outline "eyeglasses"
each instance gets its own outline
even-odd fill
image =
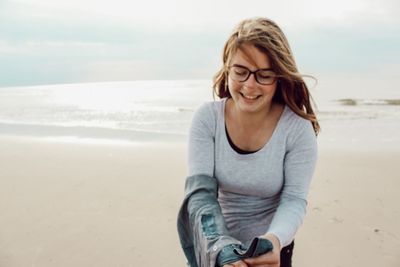
[[[269,85],[273,84],[278,76],[272,70],[268,69],[259,69],[255,71],[252,71],[247,68],[243,66],[235,65],[227,67],[229,71],[229,75],[232,79],[232,80],[240,82],[244,82],[248,80],[251,74],[254,74],[255,80],[260,84],[265,85]]]

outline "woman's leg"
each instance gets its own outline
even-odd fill
[[[280,262],[280,267],[292,267],[292,258],[294,246],[294,240],[292,243],[285,247],[281,250],[281,254],[280,258],[281,264]]]

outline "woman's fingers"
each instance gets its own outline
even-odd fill
[[[236,262],[224,265],[223,267],[249,267],[249,265],[248,265],[243,261],[239,260],[241,261],[236,261]]]
[[[245,259],[244,261],[251,267],[263,266],[270,267],[279,267],[280,265],[280,255],[276,255],[276,253],[270,252],[268,253],[267,253],[257,257]]]

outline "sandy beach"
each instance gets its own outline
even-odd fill
[[[186,143],[91,144],[49,141],[29,138],[0,137],[0,237],[0,267],[39,266],[185,266],[185,261],[179,245],[176,229],[176,214],[183,196],[183,188],[186,171]],[[332,267],[377,266],[400,267],[400,197],[398,193],[400,182],[397,167],[400,163],[400,150],[387,148],[355,149],[321,147],[319,159],[310,194],[307,217],[296,238],[294,267]]]

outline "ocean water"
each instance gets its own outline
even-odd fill
[[[84,140],[141,142],[146,141],[186,141],[187,133],[193,113],[202,102],[213,100],[211,84],[210,80],[177,80],[175,81],[138,81],[68,84],[21,87],[0,88],[0,135],[15,136],[26,136],[64,140]],[[360,146],[369,142],[388,144],[400,144],[399,134],[400,124],[400,95],[396,90],[381,92],[362,92],[343,90],[333,90],[323,83],[311,90],[318,107],[318,115],[322,129],[321,136],[325,143],[334,145],[343,142]]]
[[[0,133],[4,135],[19,135],[52,138],[74,139],[99,139],[140,141],[161,139],[166,140],[182,140],[185,136],[193,113],[196,107],[204,101],[212,100],[211,82],[206,81],[135,81],[131,82],[115,82],[68,84],[5,88],[0,88]]]

